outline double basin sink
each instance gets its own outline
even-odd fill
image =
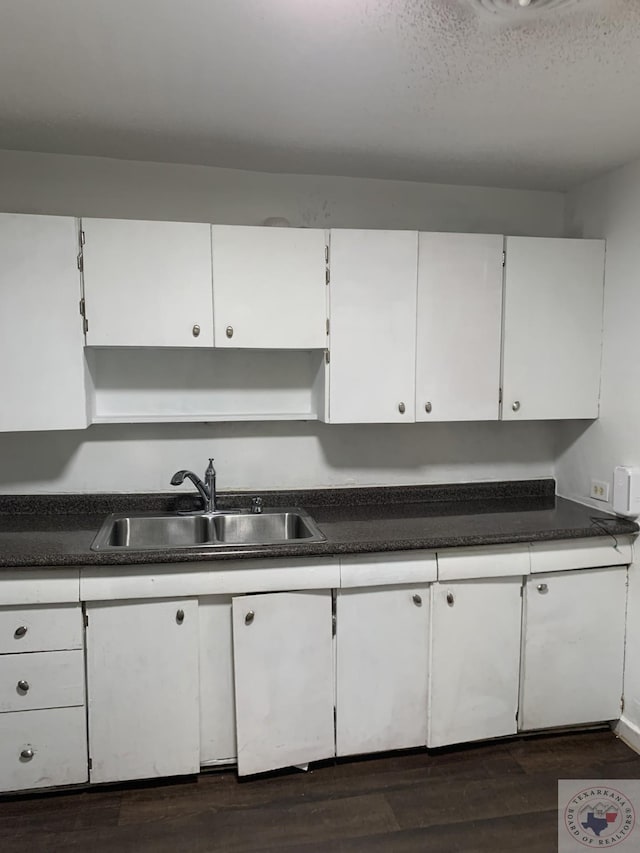
[[[208,513],[176,514],[111,514],[105,521],[91,546],[93,550],[145,550],[221,548],[227,546],[260,546],[303,542],[310,543],[326,539],[312,518],[304,510],[297,508],[271,510],[266,509],[257,514],[249,510],[219,511]]]

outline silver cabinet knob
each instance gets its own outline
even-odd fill
[[[415,605],[419,607],[422,606],[422,599],[421,595],[417,594],[412,595],[412,599]]]
[[[184,611],[183,609],[178,609],[176,613],[176,620],[177,624],[181,625],[184,621],[185,616]]]
[[[33,748],[29,747],[24,749],[20,752],[20,759],[24,761],[30,761],[34,756],[34,752]]]
[[[18,627],[17,627],[14,633],[14,637],[17,638],[21,638],[25,636],[28,630],[26,626],[20,626]]]
[[[447,605],[452,606],[454,605],[454,597],[453,592],[449,591],[446,596]]]
[[[537,589],[539,593],[544,594],[548,592],[548,585],[545,583],[541,583],[537,585]]]
[[[234,333],[234,330],[232,326],[227,326],[226,329],[226,335],[228,338],[232,338]]]
[[[250,625],[254,621],[255,613],[253,610],[249,610],[246,614],[245,616],[245,620],[244,620],[246,625]]]
[[[404,402],[400,402],[398,405],[398,411],[402,414],[404,414],[406,410],[406,408]]]
[[[200,334],[201,329],[199,325],[195,324],[192,328],[192,333],[194,337],[198,337]]]
[[[28,682],[28,681],[22,679],[18,681],[17,685],[17,689],[22,692],[24,693],[28,692],[30,686]]]
[[[425,412],[429,414],[430,413],[432,412],[432,403],[430,402],[426,402],[425,405]]]
[[[520,401],[514,401],[514,402],[512,405],[512,410],[515,412],[519,411],[520,407]]]

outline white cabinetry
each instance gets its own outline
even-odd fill
[[[231,596],[201,596],[198,605],[200,680],[200,764],[205,766],[232,762],[236,757],[236,731],[233,660],[232,611]]]
[[[418,236],[416,232],[335,230],[331,234],[330,257],[330,319],[329,422],[336,423],[380,422],[414,422],[417,259]]]
[[[506,248],[503,362],[503,420],[558,419],[584,419],[598,417],[603,301],[604,241],[513,237],[506,237]]]
[[[432,589],[432,651],[430,675],[428,746],[433,747],[512,734],[516,732],[517,724],[521,623],[521,596],[522,578],[514,577],[451,582],[435,584]]]
[[[619,718],[623,683],[626,589],[627,567],[606,568],[535,575],[528,578],[525,589],[525,600],[520,725],[521,730],[595,722]]]
[[[361,589],[341,589],[337,595],[336,751],[339,756],[420,746],[426,745],[429,618],[430,591],[428,586],[402,585]]]
[[[238,759],[238,775],[252,774],[327,758],[335,755],[332,619],[332,600],[330,590],[323,591],[253,595],[233,599],[233,631]]]
[[[17,606],[0,608],[0,792],[86,782],[88,776],[84,654],[82,646],[82,616],[79,603],[44,606]],[[40,597],[55,597],[55,585],[44,579],[38,596],[37,583],[24,574],[20,585],[22,601]],[[11,590],[4,588],[4,597],[9,599]]]
[[[107,219],[82,219],[82,228],[85,243],[83,248],[84,288],[88,326],[85,343],[92,346],[151,347],[213,347],[213,320],[211,266],[211,229],[209,224]]]
[[[226,226],[213,225],[212,230],[213,284],[215,321],[215,341],[217,347],[296,349],[325,348],[326,342],[325,231],[317,229]]]
[[[87,604],[88,626],[86,630],[89,751],[92,761],[90,778],[93,783],[194,773],[199,769],[198,642],[198,605],[196,599],[154,600]]]
[[[80,274],[77,267],[78,239],[78,221],[67,217],[0,214],[0,399],[0,431],[84,429],[88,425],[84,367],[82,319],[78,310],[81,294]]]
[[[420,233],[419,238],[416,377],[416,421],[498,420],[499,415],[499,393],[503,260],[503,236],[439,233]]]

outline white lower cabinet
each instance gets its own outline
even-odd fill
[[[427,691],[430,591],[428,585],[412,586],[394,586],[339,590],[337,595],[336,704],[336,751],[339,756],[405,748],[425,745],[427,732]]]
[[[44,787],[68,785],[87,782],[87,747],[86,716],[85,707],[64,707],[44,710],[24,711],[0,714],[0,791],[13,791]]]
[[[627,566],[616,567],[533,575],[527,579],[525,591],[520,726],[522,730],[579,724],[617,719],[621,711],[625,631],[626,585]]]
[[[521,625],[521,577],[461,581],[434,584],[432,590],[432,633],[427,746],[432,747],[514,734],[517,728],[517,722]]]
[[[233,633],[236,709],[238,774],[242,776],[328,758],[335,754],[334,725],[334,692],[332,614],[332,598],[330,590],[307,592],[273,593],[233,598]]]
[[[199,771],[198,604],[197,599],[154,600],[89,603],[86,608],[88,623],[86,630],[89,751],[91,762],[90,779],[93,783],[194,773]]]

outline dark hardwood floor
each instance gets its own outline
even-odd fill
[[[182,779],[81,791],[3,798],[0,802],[0,852],[33,853],[61,851],[136,853],[242,853],[250,851],[399,853],[430,851],[453,853],[536,851],[548,853],[557,849],[557,779],[640,778],[640,757],[606,730],[508,740],[430,752],[418,751],[321,765],[306,773],[296,771],[239,781],[231,770]]]

